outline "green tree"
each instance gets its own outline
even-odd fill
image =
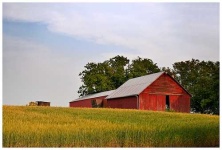
[[[80,93],[80,96],[85,96],[83,95],[91,94],[114,89],[114,88],[109,78],[110,78],[111,72],[110,68],[107,62],[103,62],[105,63],[97,63],[99,64],[93,63],[89,63],[85,66],[85,70],[81,72],[80,72],[79,76],[81,76],[81,80],[83,83],[83,84],[79,89],[78,93]]]
[[[116,56],[112,58],[108,61],[111,69],[110,68],[111,72],[110,77],[111,77],[111,81],[113,84],[115,88],[117,88],[123,84],[124,82],[128,80],[128,78],[126,76],[127,72],[126,74],[126,69],[129,63],[129,59],[127,57],[121,56],[117,55],[119,56]]]
[[[160,71],[160,70],[155,62],[154,64],[153,61],[150,59],[146,59],[148,58],[143,59],[139,57],[137,59],[133,60],[132,59],[132,64],[129,65],[129,69],[128,74],[129,78],[133,78],[149,74],[155,73]]]
[[[219,62],[206,61],[200,61],[196,59],[193,59],[189,61],[184,61],[178,62],[173,64],[174,71],[176,75],[176,79],[180,82],[182,86],[190,92],[192,96],[191,101],[191,108],[195,109],[197,112],[206,113],[212,113],[219,114]]]
[[[80,72],[79,76],[81,76],[81,80],[83,83],[79,89],[78,92],[81,96],[101,92],[118,88],[121,85],[127,80],[125,74],[125,68],[129,62],[129,61],[126,57],[120,56],[119,55],[112,58],[101,63],[89,63],[85,66],[83,67],[86,69],[81,72]]]

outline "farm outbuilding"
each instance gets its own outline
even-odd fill
[[[38,107],[39,106],[50,106],[50,102],[40,101],[36,101]]]
[[[164,72],[156,73],[144,76],[131,79],[126,82],[117,89],[107,97],[106,96],[107,102],[107,106],[111,108],[120,108],[135,109],[148,110],[165,111],[166,109],[173,110],[179,112],[190,112],[190,101],[191,95],[173,78],[168,74]]]
[[[113,92],[115,91],[113,90],[109,91],[107,91],[93,94],[84,96],[74,100],[70,102],[69,103],[70,107],[90,107],[88,108],[97,107],[106,107],[107,105],[107,100],[105,98]]]
[[[102,107],[114,108],[131,109],[149,110],[160,111],[164,111],[167,109],[172,110],[178,112],[190,112],[190,100],[191,96],[175,79],[165,72],[156,73],[135,78],[127,80],[125,83],[115,90],[103,92],[82,97],[70,102],[70,107],[93,107],[93,103],[97,105],[101,103],[103,104]]]

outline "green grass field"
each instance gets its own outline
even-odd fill
[[[90,109],[51,107],[18,106],[17,106],[3,106],[3,147],[219,147],[219,116],[196,114],[190,114],[170,112],[160,112],[131,110],[109,109]]]

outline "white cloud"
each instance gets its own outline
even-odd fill
[[[58,4],[54,3],[50,4],[30,4],[32,3],[18,4],[8,3],[3,5],[3,17],[6,19],[31,22],[38,22],[46,24],[50,31],[65,34],[74,37],[92,41],[99,44],[107,44],[119,46],[133,50],[139,54],[147,56],[162,65],[167,64],[172,64],[174,59],[169,60],[169,62],[165,62],[167,57],[170,56],[189,59],[193,57],[201,59],[207,59],[218,60],[219,48],[219,13],[217,17],[219,9],[217,5],[213,4],[195,4],[183,3],[179,4],[163,3],[146,3],[131,5],[133,4],[114,4],[110,6],[103,4],[81,4],[77,3],[65,4]],[[211,56],[207,56],[211,50]],[[176,53],[182,56],[175,56]]]

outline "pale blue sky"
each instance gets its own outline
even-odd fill
[[[219,61],[219,3],[152,3],[147,3],[3,3],[3,104],[18,105],[24,105],[31,101],[35,101],[42,100],[51,102],[52,106],[68,106],[69,102],[78,97],[77,91],[81,84],[80,77],[77,75],[84,69],[84,65],[88,62],[101,62],[117,55],[123,55],[132,60],[138,56],[151,59],[160,67],[171,67],[174,62],[189,60],[193,58],[203,60]]]

